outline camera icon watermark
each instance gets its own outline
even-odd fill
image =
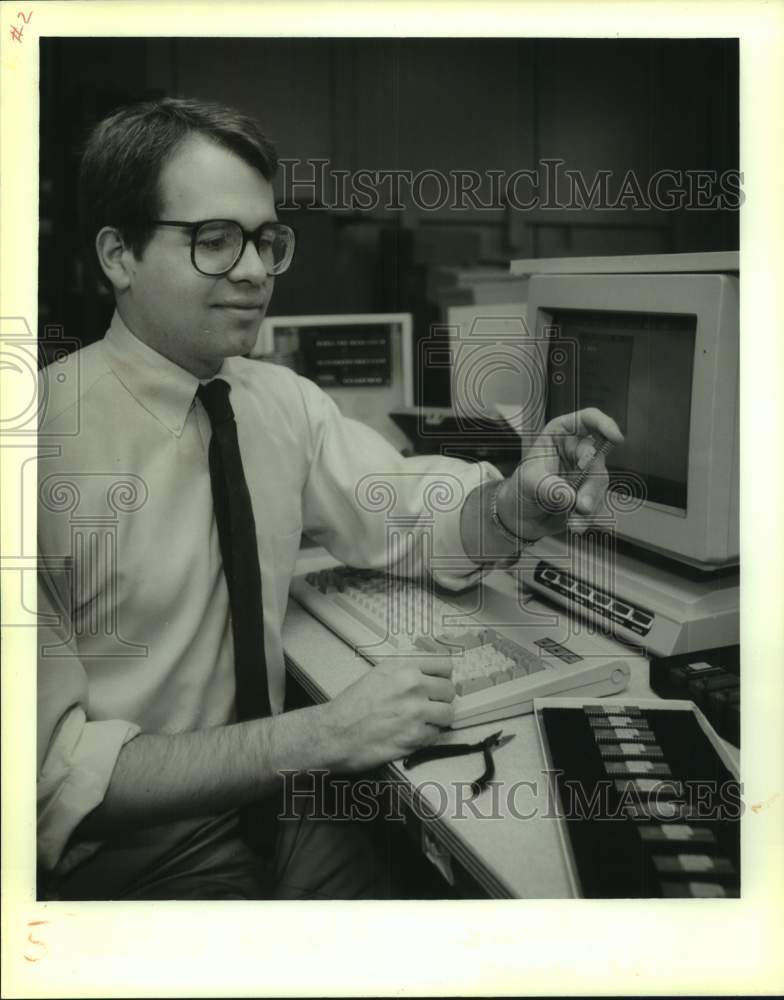
[[[429,337],[420,342],[419,376],[424,383],[430,374],[442,370],[449,371],[455,437],[462,443],[481,444],[504,433],[518,446],[518,452],[533,441],[544,425],[548,412],[548,400],[557,388],[560,406],[576,410],[579,398],[579,345],[574,339],[564,335],[558,327],[548,327],[537,335],[531,334],[520,306],[511,305],[478,311],[466,323],[432,324]],[[419,432],[422,438],[443,436],[443,428],[425,412],[420,419]]]
[[[0,317],[0,373],[4,387],[0,397],[0,454],[3,470],[3,554],[0,563],[3,596],[2,619],[4,627],[35,627],[37,623],[35,588],[38,559],[35,531],[36,488],[36,460],[59,454],[60,448],[43,428],[56,412],[58,437],[71,436],[79,433],[80,358],[78,352],[79,342],[65,337],[62,326],[46,326],[39,341],[24,316]]]
[[[80,357],[78,350],[82,344],[65,336],[63,328],[57,325],[47,325],[40,340],[33,334],[24,317],[3,317],[0,321],[0,364],[4,385],[0,406],[0,438],[3,444],[8,436],[31,437],[46,433],[46,423],[56,416],[58,420],[57,436],[74,435],[79,432]]]

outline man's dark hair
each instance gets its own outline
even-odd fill
[[[162,169],[184,140],[193,135],[201,135],[231,151],[271,181],[277,169],[277,152],[254,119],[234,109],[217,103],[182,99],[167,98],[135,104],[119,109],[98,123],[88,137],[82,159],[79,184],[79,206],[82,235],[91,259],[95,260],[94,239],[103,226],[116,227],[137,257],[142,254],[154,231],[151,221],[160,216],[160,178]]]

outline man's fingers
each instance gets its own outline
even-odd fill
[[[450,656],[430,655],[417,655],[413,653],[409,655],[381,655],[374,657],[376,665],[374,669],[377,671],[381,668],[391,676],[404,667],[414,667],[423,674],[431,676],[450,678],[453,671],[453,664]]]
[[[590,407],[575,412],[557,417],[550,421],[545,429],[550,434],[556,437],[561,436],[569,436],[584,437],[596,430],[615,445],[623,442],[624,438],[616,422],[597,408]]]
[[[450,657],[432,656],[417,658],[414,662],[423,674],[431,676],[450,678],[453,671],[453,664]]]
[[[424,716],[425,723],[442,728],[449,728],[454,720],[454,708],[452,704],[440,701],[429,701],[426,706]]]
[[[425,676],[425,686],[427,690],[429,699],[431,700],[449,703],[453,701],[455,697],[455,687],[451,680],[441,677]]]
[[[624,438],[615,420],[610,417],[597,408],[592,407],[578,411],[576,415],[579,427],[578,433],[582,436],[597,431],[615,445],[623,443]]]

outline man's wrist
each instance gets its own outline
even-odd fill
[[[323,704],[290,711],[261,720],[263,726],[260,735],[260,751],[275,773],[280,773],[284,770],[334,769],[338,766],[341,752],[329,718],[329,702]]]
[[[518,536],[507,530],[506,523],[500,523],[497,492],[505,480],[489,480],[476,487],[469,496],[464,508],[463,527],[463,542],[466,553],[478,566],[510,566],[519,559],[524,543]]]
[[[529,542],[512,529],[509,522],[516,524],[517,519],[510,519],[508,512],[508,504],[506,515],[502,516],[499,509],[502,494],[506,483],[505,479],[491,482],[488,488],[487,495],[488,509],[491,523],[496,532],[500,534],[520,551]]]
[[[486,500],[491,523],[496,533],[504,538],[521,552],[524,547],[532,544],[538,539],[538,535],[521,534],[520,529],[523,519],[521,510],[522,502],[509,480],[502,479],[493,481],[487,486],[487,496]]]
[[[320,766],[331,771],[342,771],[347,769],[349,756],[346,744],[345,735],[335,716],[334,701],[329,701],[321,705],[315,706],[314,711],[316,718],[313,719],[318,744],[316,751]]]

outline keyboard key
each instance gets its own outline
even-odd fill
[[[478,676],[455,682],[455,687],[457,695],[461,696],[473,693],[484,689],[493,686],[493,684],[489,677],[483,676]]]
[[[507,670],[497,670],[490,675],[491,681],[496,685],[512,680],[511,672]]]
[[[440,642],[431,636],[420,636],[416,637],[414,643],[415,647],[426,652],[434,652],[444,656],[456,651]]]
[[[335,602],[339,605],[344,606],[348,604],[347,610],[352,615],[370,630],[382,639],[392,639],[395,637],[389,637],[388,624],[386,620],[373,613],[367,605],[363,605],[356,601],[352,601],[344,594],[339,594],[334,597]]]
[[[446,632],[439,634],[438,638],[445,643],[467,650],[473,649],[482,644],[477,632]]]

